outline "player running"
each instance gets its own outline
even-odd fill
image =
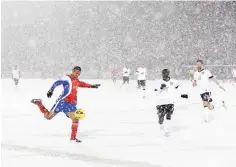
[[[138,89],[141,89],[142,86],[143,90],[145,90],[146,84],[146,78],[147,72],[146,68],[142,67],[139,67],[136,72],[137,77],[138,81],[137,79]]]
[[[204,69],[203,62],[202,60],[197,60],[197,70],[194,74],[194,78],[193,83],[192,83],[194,87],[197,86],[199,90],[201,98],[202,98],[203,103],[203,107],[208,110],[205,111],[205,117],[204,121],[207,122],[208,122],[208,117],[209,111],[214,109],[214,107],[211,102],[213,101],[211,97],[211,91],[209,90],[211,85],[210,84],[211,81],[215,82],[219,87],[220,88],[225,91],[225,90],[220,84],[214,77],[209,70]],[[223,104],[224,106],[224,102],[223,100]]]
[[[70,140],[78,142],[82,142],[76,138],[78,127],[79,121],[77,117],[75,116],[75,112],[77,109],[76,105],[77,103],[77,88],[79,87],[92,88],[97,88],[101,85],[99,84],[93,84],[95,85],[88,84],[79,80],[78,77],[79,77],[81,72],[81,68],[79,66],[75,66],[73,69],[71,74],[66,76],[61,79],[56,81],[52,86],[48,92],[47,95],[48,98],[51,98],[52,95],[54,90],[57,86],[62,85],[64,90],[63,91],[62,95],[60,95],[56,102],[50,111],[48,111],[42,103],[41,99],[35,99],[31,100],[31,102],[37,105],[42,113],[44,114],[44,116],[47,120],[51,120],[54,117],[60,112],[64,112],[64,114],[72,120],[71,135],[71,136]]]
[[[171,124],[170,126],[171,117],[174,111],[174,104],[176,97],[177,99],[178,92],[177,90],[179,87],[178,81],[174,79],[170,78],[170,72],[168,69],[164,69],[163,71],[162,69],[162,79],[160,84],[157,89],[154,90],[157,91],[157,106],[156,106],[160,127],[161,132],[163,132],[165,136],[169,136],[170,134]],[[185,94],[181,94],[181,97],[187,99],[189,95]],[[164,126],[164,120],[166,116],[165,127]]]
[[[114,69],[113,68],[111,72],[112,76],[112,80],[115,85],[119,72],[119,70],[115,68]]]
[[[12,78],[16,87],[18,86],[20,77],[20,71],[17,66],[15,66],[12,72]]]
[[[129,79],[130,75],[130,69],[126,67],[124,67],[123,70],[122,74],[123,76],[123,81],[122,85],[126,84],[125,83],[129,84],[130,77]]]

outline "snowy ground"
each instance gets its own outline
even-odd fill
[[[98,90],[90,89],[80,89],[78,92],[78,106],[84,108],[86,112],[86,118],[80,122],[79,129],[79,135],[83,143],[79,144],[69,142],[71,122],[62,113],[50,121],[45,120],[36,106],[30,103],[31,98],[42,98],[45,105],[50,109],[53,104],[57,96],[60,92],[60,87],[55,93],[52,99],[46,98],[46,93],[54,80],[21,80],[20,85],[18,89],[14,89],[12,80],[3,79],[1,84],[3,101],[1,102],[2,112],[2,167],[9,167],[22,166],[26,167],[59,166],[73,165],[85,167],[89,166],[104,167],[116,167],[120,166],[137,167],[236,167],[236,87],[229,84],[224,84],[227,90],[226,94],[213,85],[213,96],[216,108],[212,117],[213,121],[208,124],[203,124],[202,119],[203,111],[198,93],[193,89],[188,81],[181,81],[182,91],[188,92],[190,97],[188,100],[180,99],[176,105],[176,110],[173,116],[173,121],[172,136],[168,137],[164,137],[159,133],[159,129],[155,107],[154,89],[156,81],[147,81],[148,88],[145,94],[147,97],[143,100],[144,93],[135,89],[136,85],[136,81],[131,81],[131,85],[121,88],[119,86],[121,82],[120,80],[116,86],[109,80],[84,80],[93,83],[103,83],[102,87]],[[227,112],[220,104],[221,99],[226,100],[228,107]]]

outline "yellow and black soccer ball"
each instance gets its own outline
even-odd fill
[[[75,117],[80,120],[84,119],[85,115],[85,113],[84,109],[77,109],[75,112]]]

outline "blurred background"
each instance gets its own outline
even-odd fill
[[[82,67],[82,78],[110,78],[112,69],[117,68],[121,71],[124,66],[130,67],[133,74],[138,66],[146,66],[148,73],[148,79],[153,79],[157,78],[162,68],[170,68],[172,72],[172,76],[181,79],[188,77],[189,65],[195,64],[197,59],[201,59],[216,73],[218,78],[226,79],[231,77],[231,72],[234,67],[231,65],[236,65],[236,2],[231,1],[223,2],[98,2],[81,2],[76,1],[72,2],[2,2],[2,13],[1,18],[2,22],[1,57],[2,78],[11,77],[12,70],[15,65],[19,66],[23,78],[58,78],[71,71],[73,65],[78,65]],[[229,65],[227,66],[217,66],[219,65]]]

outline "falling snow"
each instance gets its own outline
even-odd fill
[[[236,92],[235,84],[226,81],[232,79],[233,68],[236,79],[236,1],[185,2],[135,1],[110,1],[105,2],[93,1],[49,1],[20,2],[2,1],[2,10],[1,69],[3,102],[1,101],[3,133],[2,142],[2,167],[22,166],[26,167],[37,166],[83,166],[110,167],[114,166],[141,167],[205,167],[235,167],[236,144],[235,123],[236,114],[235,97]],[[51,83],[65,74],[68,74],[76,64],[82,67],[81,79],[91,82],[98,82],[102,84],[101,89],[91,91],[79,90],[79,106],[86,109],[86,119],[80,122],[79,129],[79,134],[84,142],[78,146],[68,142],[68,138],[70,120],[60,113],[54,121],[46,121],[29,101],[36,96],[44,98],[46,107],[52,106],[61,92],[58,88],[52,98],[45,100],[45,95]],[[183,90],[188,92],[190,98],[186,101],[177,100],[173,117],[173,134],[168,139],[159,133],[156,111],[156,102],[153,97],[153,91],[159,78],[162,68],[170,68],[171,76],[179,80]],[[200,122],[202,111],[201,99],[189,80],[189,70],[193,69],[197,59],[202,59],[206,65],[225,87],[227,91],[222,93],[216,85],[211,87],[213,100],[215,107],[214,113],[209,124],[204,124]],[[147,88],[143,91],[136,90],[135,73],[139,66],[147,67]],[[11,77],[12,68],[16,65],[20,68],[21,77],[18,87],[14,89]],[[131,70],[130,85],[121,86],[122,68],[125,66]],[[119,72],[116,85],[110,80],[112,71]],[[227,110],[220,105],[223,100],[227,102]]]
[[[83,69],[83,77],[92,78],[98,78],[93,74],[104,73],[110,73],[111,69],[115,65],[119,68],[123,68],[125,63],[133,70],[139,66],[140,62],[145,63],[149,72],[148,79],[156,79],[154,65],[159,71],[163,68],[172,66],[174,72],[178,68],[183,68],[182,65],[190,65],[195,63],[196,59],[200,58],[211,65],[219,65],[224,64],[231,65],[235,65],[236,61],[236,2],[78,2],[74,2],[4,2],[2,16],[2,76],[6,77],[10,75],[10,71],[15,64],[19,65],[23,74],[37,67],[36,72],[47,72],[46,76],[58,78],[65,70],[67,71],[74,65],[80,65]],[[230,69],[222,66],[224,72],[218,77],[225,78],[231,77],[226,75]],[[182,69],[183,72],[176,74],[176,77],[182,78],[186,77],[186,69]],[[105,79],[110,75],[104,75]],[[32,72],[31,77],[35,77]]]

